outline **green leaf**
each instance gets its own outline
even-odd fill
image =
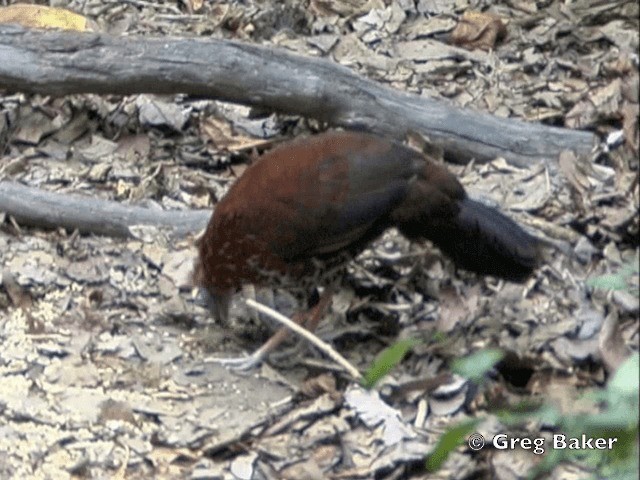
[[[408,338],[397,342],[385,349],[379,354],[362,379],[361,383],[364,388],[370,389],[382,378],[390,372],[395,366],[399,364],[408,352],[421,342],[419,340]]]
[[[439,343],[441,343],[447,340],[448,337],[447,336],[444,332],[438,331],[434,333],[431,338],[434,342]]]
[[[503,424],[510,425],[523,425],[533,420],[547,424],[551,424],[556,425],[562,421],[563,417],[562,413],[554,406],[546,404],[540,405],[539,402],[525,401],[519,405],[515,405],[507,409],[496,412],[496,416]]]
[[[634,284],[633,277],[637,277],[640,272],[640,263],[639,258],[636,254],[635,260],[620,268],[614,273],[597,276],[587,280],[586,285],[596,288],[612,290],[628,290],[637,294],[637,283]]]
[[[637,352],[626,359],[615,373],[608,385],[607,390],[615,393],[627,395],[637,395],[639,391],[638,373],[640,370],[640,356]]]
[[[487,349],[478,351],[464,358],[455,360],[452,366],[452,370],[462,376],[470,380],[475,381],[481,380],[488,371],[499,361],[503,358],[504,354],[500,349]]]
[[[453,426],[443,433],[437,443],[433,450],[428,456],[425,464],[426,468],[429,472],[433,472],[439,469],[446,460],[451,452],[466,440],[479,424],[482,419],[473,419]]]
[[[607,274],[591,278],[586,281],[587,285],[595,288],[611,290],[622,290],[627,289],[628,286],[625,275],[621,272],[622,273]]]

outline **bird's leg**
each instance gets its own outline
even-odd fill
[[[259,348],[250,355],[246,357],[236,358],[220,358],[212,359],[213,362],[221,364],[233,369],[240,370],[250,370],[260,365],[272,351],[280,345],[288,336],[290,332],[286,327],[282,327],[273,335]],[[304,326],[310,331],[314,331],[330,304],[334,290],[331,286],[325,289],[316,305],[307,311],[296,313],[291,320],[300,325]]]
[[[330,306],[335,289],[334,285],[326,287],[320,296],[317,304],[302,315],[306,315],[306,321],[302,324],[311,332],[315,331],[320,321]]]
[[[252,285],[243,285],[241,289],[243,298],[252,300],[257,301],[256,292],[256,288]],[[247,313],[254,325],[259,325],[260,323],[259,313],[253,309],[248,309]]]
[[[302,312],[299,312],[292,316],[292,321],[304,327],[310,332],[314,332],[330,306],[333,294],[335,291],[335,285],[326,288],[320,294],[317,290],[313,293],[318,296],[313,306]],[[287,360],[303,353],[307,347],[304,341],[296,341],[292,347],[285,350],[281,348],[275,353],[272,349],[271,358],[276,365],[283,363],[287,363]],[[281,341],[287,338],[290,330],[283,326],[269,341],[271,341],[277,334],[282,332],[283,338]]]

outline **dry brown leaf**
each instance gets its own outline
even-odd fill
[[[565,115],[565,126],[569,128],[579,129],[594,125],[593,124],[596,117],[596,110],[592,103],[586,99],[575,104],[573,108]]]
[[[639,103],[640,99],[640,76],[637,72],[633,72],[628,75],[624,77],[621,90],[622,90],[623,99],[631,103]]]
[[[262,146],[270,141],[262,139],[257,139],[247,136],[235,133],[231,125],[227,120],[214,117],[209,117],[201,122],[200,130],[202,135],[210,140],[216,148],[231,152],[248,151]]]
[[[608,85],[602,88],[595,90],[591,96],[590,100],[594,105],[598,113],[599,118],[614,118],[618,117],[621,106],[622,98],[622,84],[621,79],[617,78]]]
[[[127,162],[133,162],[148,158],[151,147],[150,139],[148,135],[138,134],[140,135],[131,135],[125,136],[119,139],[115,153],[122,156]]]
[[[279,472],[279,477],[285,480],[294,480],[303,478],[311,480],[321,480],[326,477],[323,474],[319,466],[314,459],[308,459],[301,462],[295,463],[285,468]]]
[[[451,34],[450,39],[451,43],[462,47],[469,50],[479,49],[486,50],[490,50],[494,48],[496,43],[506,36],[506,27],[501,18],[496,15],[490,13],[473,11],[467,11]]]
[[[575,104],[573,108],[566,114],[565,125],[570,128],[583,129],[594,125],[597,121],[610,119],[619,120],[623,115],[622,111],[623,101],[623,84],[621,78],[616,78],[607,85],[596,89],[589,93],[587,97]]]
[[[598,340],[600,353],[605,367],[610,374],[616,371],[621,364],[630,356],[631,352],[627,347],[618,327],[618,314],[613,310],[605,319],[600,332]]]
[[[528,386],[532,394],[544,397],[551,404],[557,407],[563,412],[573,412],[582,411],[585,413],[593,413],[593,406],[588,402],[583,402],[579,401],[579,389],[583,386],[578,378],[574,376],[566,376],[553,371],[541,370],[534,373],[529,381]]]
[[[336,400],[338,400],[341,394],[337,391],[335,377],[328,373],[324,373],[309,379],[304,382],[301,387],[301,392],[311,398],[315,398],[326,392]]]
[[[5,7],[0,7],[0,23],[7,24],[17,24],[27,28],[61,29],[65,30],[84,31],[92,31],[93,29],[88,20],[83,16],[66,9],[27,4],[16,4]]]
[[[200,11],[202,9],[204,2],[204,0],[185,0],[185,3],[189,12],[191,13]]]
[[[628,73],[634,70],[633,62],[629,56],[625,55],[623,56],[617,57],[613,60],[602,65],[605,72],[619,75],[623,75]]]
[[[9,269],[2,272],[2,281],[1,283],[4,287],[13,305],[24,310],[28,310],[31,309],[33,303],[31,297],[28,292],[23,289],[16,281]]]
[[[467,290],[464,295],[459,294],[454,287],[446,287],[441,289],[439,296],[440,313],[438,324],[438,330],[445,333],[453,330],[458,323],[467,319],[471,314],[477,310],[478,304],[478,298],[480,291],[479,284]]]
[[[569,196],[575,210],[575,214],[582,215],[586,214],[591,209],[591,195],[590,178],[585,172],[580,163],[580,159],[576,157],[573,153],[562,152],[559,159],[561,172],[570,185],[569,192]]]
[[[29,145],[36,145],[44,138],[59,130],[63,125],[64,120],[62,115],[50,116],[45,112],[40,109],[36,109],[26,105],[20,112],[20,121],[14,134],[14,139]]]
[[[98,416],[98,422],[103,423],[110,420],[119,420],[136,425],[137,423],[131,406],[126,402],[120,401],[116,401],[112,399],[107,399],[100,404],[100,412]]]
[[[638,103],[630,103],[625,101],[621,109],[621,111],[623,118],[623,127],[625,143],[637,156],[640,145],[640,134],[638,122],[638,118],[640,114],[640,107]]]
[[[323,16],[338,15],[344,17],[350,17],[367,11],[377,7],[380,8],[385,8],[381,1],[373,1],[365,2],[361,0],[312,0],[310,4],[310,9],[315,15]]]
[[[569,150],[563,150],[559,156],[559,163],[560,171],[580,198],[580,203],[583,204],[583,199],[589,188],[589,181],[585,174],[578,167],[579,160],[573,152]]]

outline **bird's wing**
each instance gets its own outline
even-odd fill
[[[384,231],[390,225],[389,214],[404,198],[411,182],[415,180],[417,169],[424,168],[424,158],[418,153],[398,144],[378,141],[375,137],[366,137],[370,140],[363,145],[360,136],[351,143],[347,142],[333,151],[318,152],[319,158],[309,163],[295,182],[296,194],[274,192],[275,199],[279,202],[281,211],[276,232],[286,232],[293,237],[284,242],[280,236],[272,244],[283,258],[292,259],[331,254],[367,243]]]

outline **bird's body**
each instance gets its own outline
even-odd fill
[[[200,242],[194,280],[212,296],[215,316],[226,321],[230,296],[240,287],[247,284],[304,291],[331,283],[342,274],[348,262],[389,227],[396,227],[411,240],[430,239],[461,267],[478,273],[494,275],[513,280],[521,280],[530,274],[538,261],[538,242],[515,223],[496,210],[468,198],[461,184],[445,167],[428,160],[424,155],[401,144],[363,133],[334,131],[286,143],[268,152],[247,169],[216,207],[206,231]]]

